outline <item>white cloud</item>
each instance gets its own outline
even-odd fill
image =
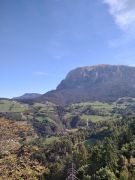
[[[133,34],[135,31],[135,0],[103,0],[109,7],[110,14],[114,17],[116,24],[123,30],[128,33]]]

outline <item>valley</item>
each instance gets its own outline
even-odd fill
[[[22,179],[42,179],[51,180],[55,179],[62,180],[66,179],[68,169],[72,161],[73,161],[78,172],[77,177],[84,180],[96,178],[101,180],[102,174],[108,177],[116,179],[118,177],[128,176],[128,178],[134,175],[129,168],[131,159],[134,162],[134,135],[128,137],[128,125],[133,128],[132,123],[134,124],[135,110],[135,99],[126,97],[124,98],[119,98],[116,102],[110,103],[97,102],[99,101],[72,104],[65,106],[56,105],[50,102],[42,103],[38,103],[36,102],[28,104],[13,100],[0,100],[0,114],[1,118],[0,121],[0,147],[1,145],[0,155],[1,179],[8,178],[10,173],[10,179],[18,179],[18,175]],[[118,158],[121,161],[127,161],[127,164],[123,165],[121,171],[116,175],[113,170],[109,168],[110,166],[117,169],[120,165],[116,165],[118,162]],[[96,159],[96,152],[100,154],[101,158],[106,158],[103,156],[107,154],[106,165],[101,164],[94,166],[104,160]],[[114,156],[116,162],[112,161],[112,165],[107,164],[110,162],[109,156]],[[108,144],[108,148],[115,148],[106,150],[106,143]],[[103,148],[105,148],[106,154],[102,154]],[[121,141],[117,143],[116,137]],[[131,134],[135,133],[134,128]],[[119,151],[120,153],[115,152],[115,150]],[[89,162],[94,164],[86,164]],[[100,169],[100,167],[104,167],[104,169]],[[124,171],[123,167],[127,168]],[[12,166],[13,170],[9,167]],[[113,153],[108,155],[108,153]]]

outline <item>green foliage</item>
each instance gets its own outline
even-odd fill
[[[114,173],[107,167],[99,169],[99,171],[97,171],[95,175],[92,176],[92,179],[95,180],[93,179],[100,180],[117,180],[117,179]]]
[[[130,179],[134,179],[135,175],[135,169],[134,165],[135,157],[135,118],[131,116],[120,118],[121,109],[123,111],[128,104],[115,104],[117,103],[109,104],[96,102],[94,103],[80,103],[65,107],[59,107],[53,104],[46,104],[36,103],[31,106],[31,110],[21,113],[26,117],[33,116],[29,120],[13,122],[6,120],[1,120],[0,133],[2,147],[5,150],[0,153],[0,167],[5,168],[4,172],[7,176],[11,171],[10,167],[13,166],[15,170],[13,174],[16,178],[16,173],[17,163],[19,163],[20,170],[17,175],[20,174],[24,177],[25,172],[27,177],[35,179],[58,180],[65,180],[69,169],[69,163],[74,162],[77,173],[77,177],[81,180],[114,180],[119,179],[123,180]],[[101,117],[101,119],[93,119],[93,123],[89,118],[89,123],[86,128],[87,117]],[[76,129],[71,129],[72,126]],[[118,106],[116,111],[116,106]]]
[[[118,179],[123,180],[128,180],[129,178],[129,173],[127,168],[123,169],[120,173],[120,178]]]
[[[30,107],[26,104],[20,103],[15,101],[7,100],[0,100],[0,112],[24,112],[28,110],[29,108]]]

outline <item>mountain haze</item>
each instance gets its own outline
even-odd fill
[[[80,67],[73,70],[68,73],[65,79],[61,81],[61,82],[55,90],[48,92],[45,94],[39,97],[39,101],[50,101],[57,104],[64,105],[72,103],[91,101],[95,101],[110,102],[117,100],[119,98],[128,96],[129,97],[135,97],[135,67],[126,66],[122,65],[95,65],[97,66],[92,66]]]

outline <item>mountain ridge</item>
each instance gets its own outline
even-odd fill
[[[65,105],[73,103],[83,102],[90,101],[95,101],[97,100],[105,102],[110,102],[114,101],[119,98],[127,96],[131,97],[135,97],[135,67],[123,65],[114,65],[102,64],[100,65],[90,66],[80,67],[70,71],[67,75],[65,79],[61,81],[61,83],[57,86],[56,90],[50,91],[46,93],[38,98],[38,101],[44,102],[45,101],[50,101],[57,104],[61,105]]]
[[[43,94],[35,93],[26,93],[21,96],[17,97],[13,97],[12,99],[17,100],[25,100],[29,99],[32,100],[37,98],[41,96]]]

